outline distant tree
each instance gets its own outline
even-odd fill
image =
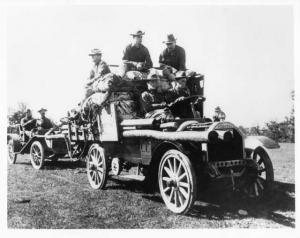
[[[245,135],[249,135],[249,129],[242,126],[237,127],[239,128],[241,132]]]
[[[20,102],[18,105],[17,109],[13,110],[12,108],[9,108],[8,117],[8,121],[9,125],[19,124],[21,120],[25,115],[28,107],[26,103]]]
[[[261,135],[261,131],[259,125],[256,126],[252,127],[251,126],[249,133],[251,135]]]

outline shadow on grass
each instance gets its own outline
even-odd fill
[[[261,218],[269,220],[288,227],[295,227],[295,219],[279,214],[278,212],[295,212],[295,199],[294,195],[295,191],[295,184],[279,182],[275,182],[274,187],[274,191],[266,197],[258,199],[249,198],[237,192],[233,192],[224,185],[217,184],[216,187],[212,186],[199,192],[198,199],[190,212],[185,216],[215,220],[225,220],[251,218]],[[160,195],[154,192],[150,193],[146,190],[143,182],[137,181],[126,181],[115,179],[111,179],[117,183],[117,184],[107,187],[108,190],[113,189],[121,189],[143,194],[142,197],[151,201],[163,204],[163,201]],[[247,211],[247,215],[240,215],[238,210],[243,210]]]
[[[295,199],[294,195],[295,189],[295,185],[293,184],[279,182],[275,182],[273,191],[267,196],[263,198],[257,199],[246,197],[236,192],[216,190],[212,191],[207,191],[199,196],[200,204],[196,204],[188,215],[192,217],[197,217],[220,220],[239,218],[262,218],[270,220],[282,225],[290,227],[295,227],[295,219],[276,213],[279,212],[295,211]],[[247,211],[247,215],[243,216],[239,215],[239,210],[243,210]]]
[[[47,170],[57,170],[72,169],[81,168],[85,168],[86,166],[84,162],[80,160],[76,161],[73,161],[66,159],[62,160],[54,161],[45,161],[44,169]]]
[[[46,160],[44,163],[44,169],[47,170],[57,170],[72,169],[81,168],[85,168],[86,166],[85,162],[81,161],[82,160],[74,161],[69,160],[71,159],[63,158],[65,159],[60,159],[56,161]],[[24,161],[26,160],[21,160],[23,161],[17,161],[16,165],[23,165],[27,166],[32,167],[30,160]]]

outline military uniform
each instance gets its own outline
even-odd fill
[[[50,119],[49,119],[45,117],[43,118],[41,118],[38,123],[38,124],[41,128],[41,129],[45,130],[49,130],[49,129],[53,128],[53,124]]]
[[[175,49],[171,50],[170,50],[167,48],[163,50],[159,57],[159,63],[175,68],[177,70],[186,70],[186,61],[185,50],[181,47],[177,45],[176,44]]]
[[[124,53],[122,59],[123,60],[131,61],[136,62],[143,62],[145,67],[146,68],[151,68],[153,65],[148,49],[143,45],[136,46],[131,44],[130,44],[125,48]]]
[[[157,92],[157,90],[150,90],[143,92],[141,96],[141,103],[142,109],[144,113],[147,113],[153,110],[158,109],[164,108],[166,106],[166,102],[164,94],[162,93]],[[153,104],[156,104],[156,106],[153,106]],[[159,105],[160,104],[162,105]]]
[[[36,127],[36,119],[32,118],[29,118],[25,117],[21,119],[21,123],[20,123],[24,130],[26,131],[30,131]],[[31,122],[28,121],[32,120]],[[25,123],[29,122],[28,124]]]
[[[180,97],[189,97],[191,95],[190,91],[187,87],[183,88],[180,88],[176,87],[170,90],[172,94],[172,96],[173,94],[175,98],[176,97],[174,100]]]
[[[88,97],[94,93],[93,86],[94,81],[91,82],[92,79],[102,77],[107,74],[110,73],[110,70],[106,62],[102,61],[97,65],[94,65],[92,69],[88,78],[88,82],[85,87],[86,91],[85,97],[87,98]]]
[[[174,118],[171,112],[168,108],[166,108],[167,103],[173,102],[174,96],[173,92],[169,91],[163,92],[158,92],[155,90],[149,90],[144,92],[143,92],[141,96],[141,103],[142,109],[145,114],[145,118],[154,118],[163,122]]]

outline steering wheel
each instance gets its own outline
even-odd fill
[[[186,97],[181,97],[177,98],[174,102],[168,104],[167,106],[171,109],[176,107],[181,106],[192,103],[195,103],[197,100],[202,99],[204,99],[200,96],[196,95],[192,96]]]
[[[195,96],[184,97],[176,99],[175,101],[169,104],[168,105],[167,107],[171,110],[172,114],[176,117],[183,118],[193,118],[194,116],[194,114],[191,104],[195,105],[195,103],[199,100],[204,100],[204,98],[198,95],[193,95]]]

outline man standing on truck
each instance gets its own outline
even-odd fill
[[[122,59],[123,60],[123,64],[121,70],[121,76],[124,77],[127,71],[133,71],[131,70],[137,71],[144,72],[151,68],[153,65],[148,49],[142,44],[142,40],[143,36],[145,33],[140,30],[137,31],[137,32],[130,34],[133,38],[131,44],[127,45],[127,46],[124,51]]]
[[[90,96],[94,93],[93,87],[93,83],[98,79],[103,76],[110,72],[110,70],[107,64],[102,59],[102,54],[101,50],[97,49],[92,49],[90,54],[88,55],[92,57],[92,58],[94,65],[87,80],[87,82],[85,88],[85,98],[89,97]]]

